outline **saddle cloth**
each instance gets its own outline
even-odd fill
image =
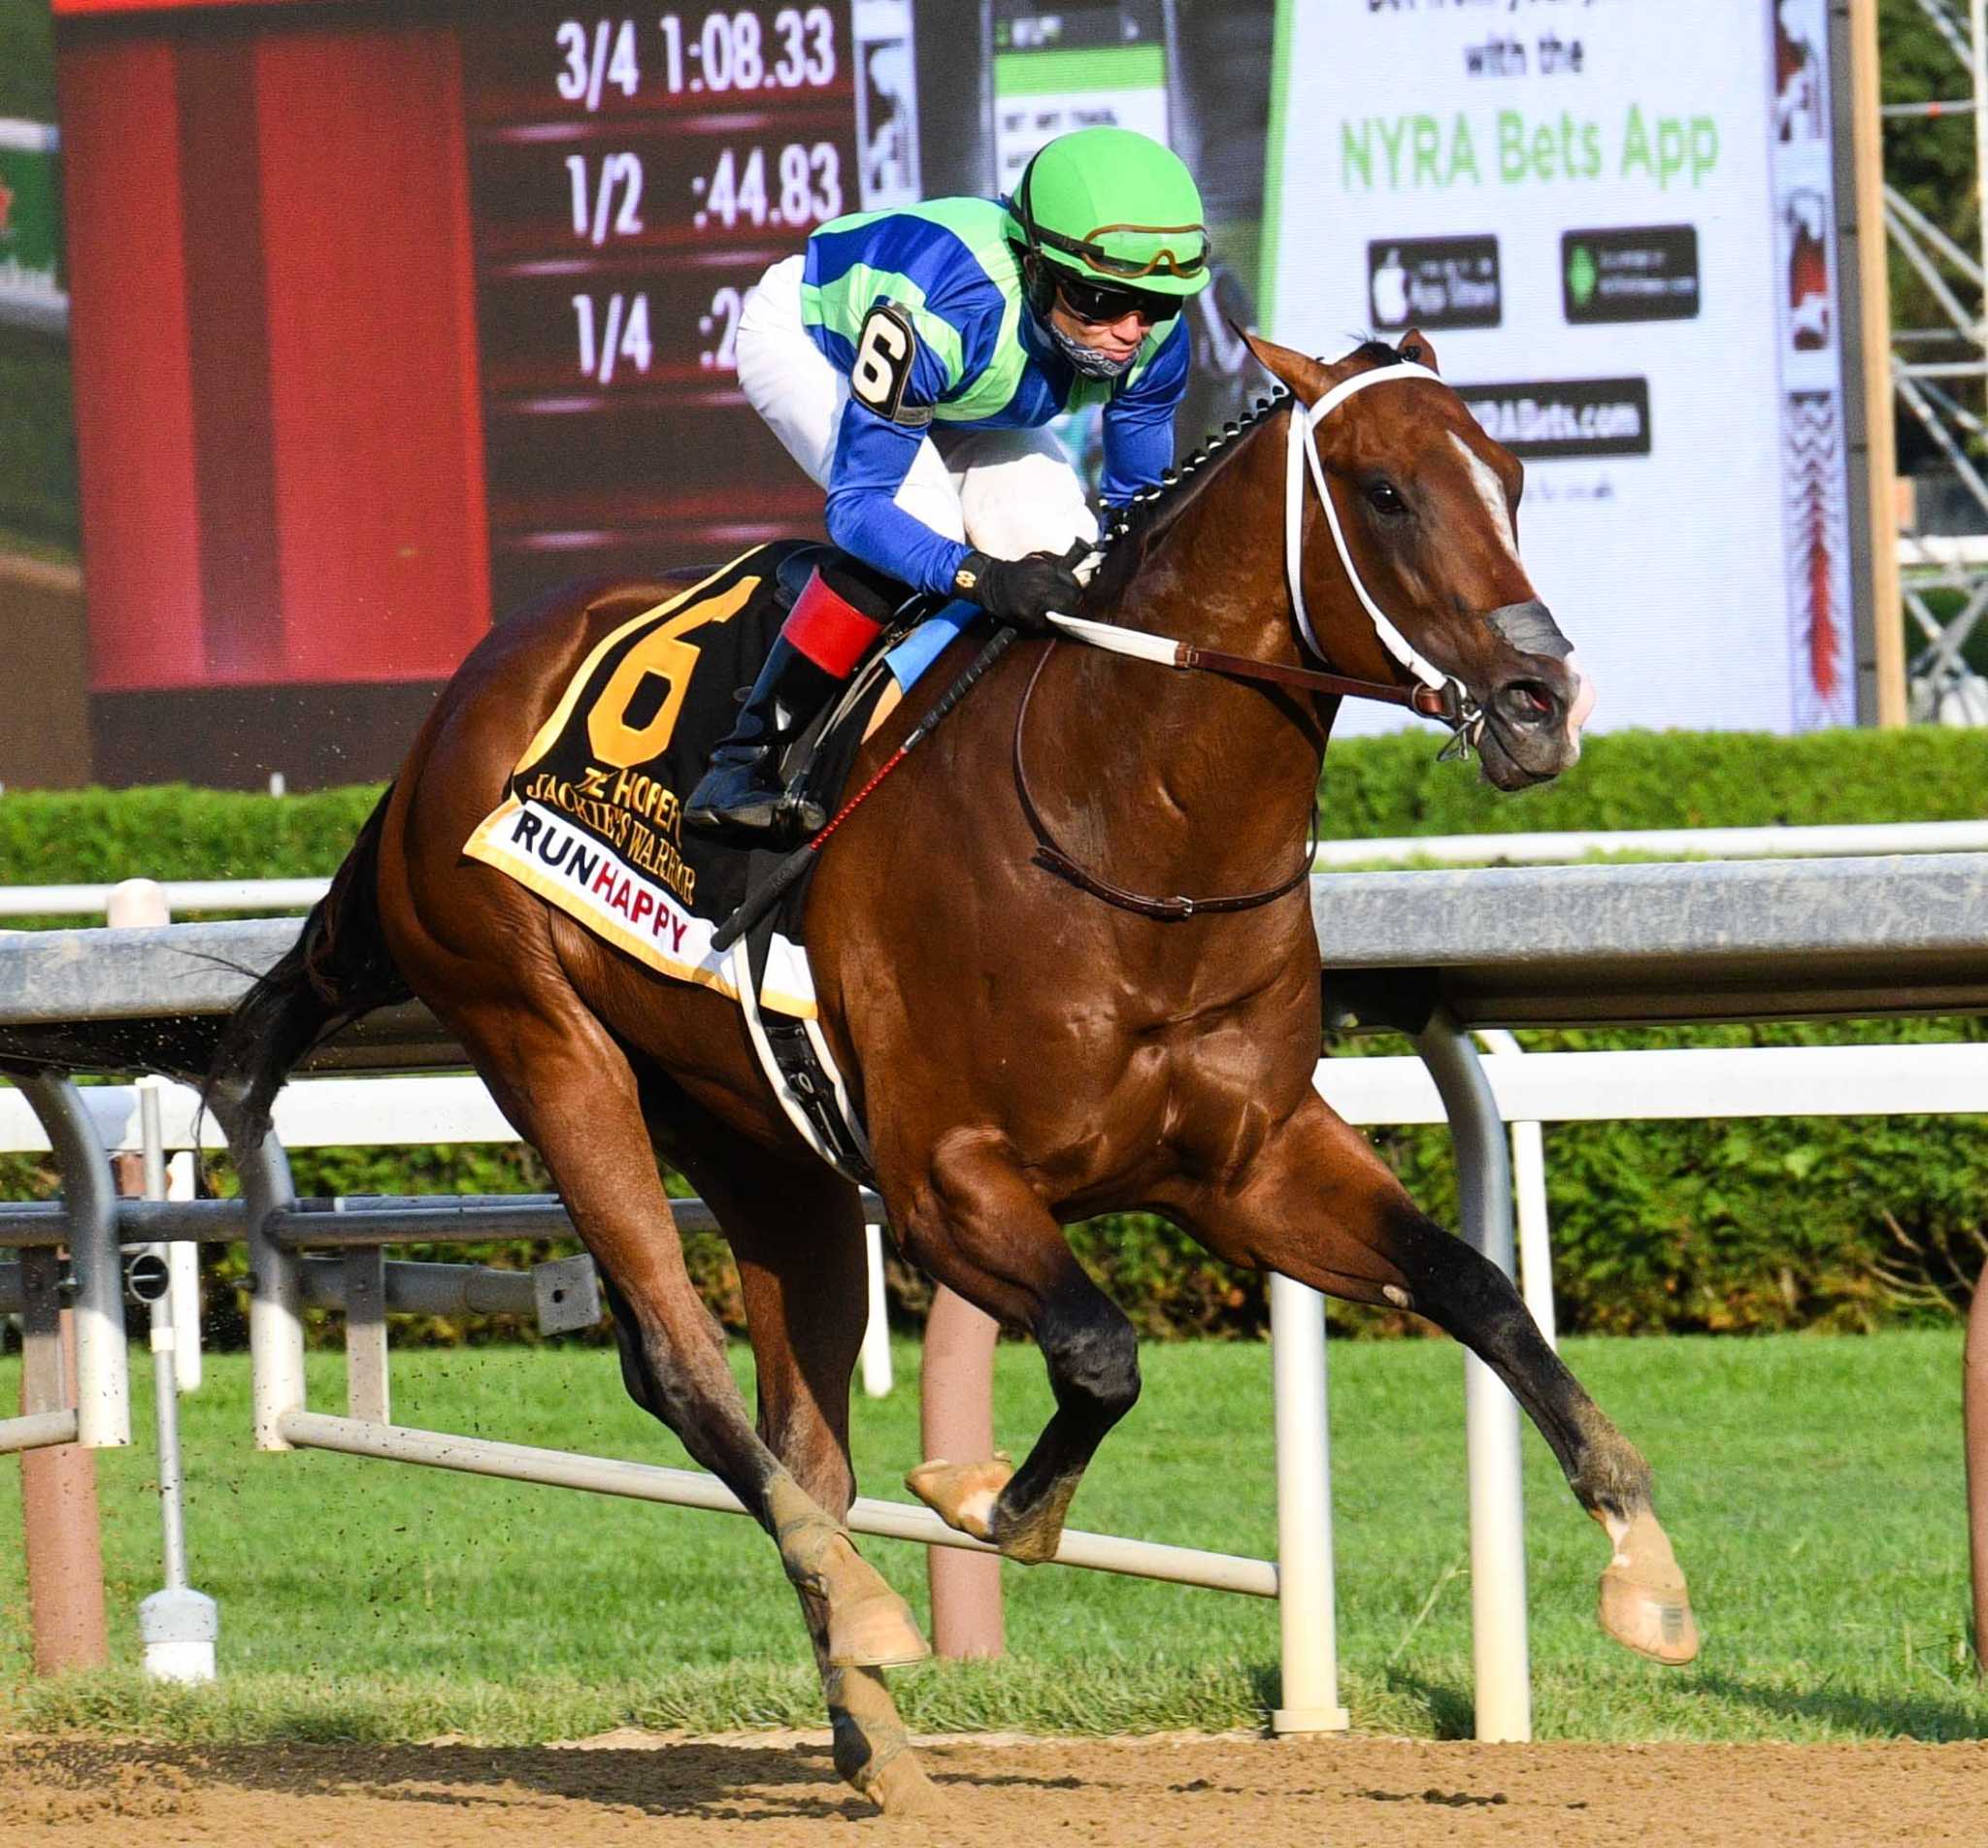
[[[472,834],[464,852],[499,869],[657,973],[738,997],[735,974],[710,938],[745,896],[748,855],[684,832],[681,805],[736,714],[735,690],[751,683],[786,612],[776,594],[779,565],[796,546],[768,546],[749,551],[701,581],[615,627],[595,644],[511,774],[505,799]],[[791,1016],[812,1016],[814,999],[804,960],[775,959],[760,990],[763,1005]]]
[[[683,830],[682,802],[736,715],[735,692],[752,682],[820,546],[791,541],[754,548],[700,581],[615,626],[594,644],[511,774],[503,801],[475,829],[463,851],[507,874],[659,974],[714,989],[742,1005],[751,1040],[788,1114],[823,1156],[857,1179],[866,1177],[867,1144],[816,1023],[814,989],[800,933],[806,881],[728,951],[712,948],[712,934],[784,856],[712,842]],[[885,692],[909,685],[957,633],[967,610],[950,607],[861,675],[814,731],[791,747],[788,771],[800,764],[810,793],[832,811],[872,714]]]

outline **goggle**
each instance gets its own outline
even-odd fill
[[[1072,239],[1035,224],[1032,228],[1039,242],[1077,257],[1102,274],[1133,280],[1157,273],[1189,280],[1201,274],[1209,264],[1209,245],[1204,225],[1153,226],[1121,223],[1097,226],[1085,240]],[[1191,237],[1199,242],[1191,254],[1182,258],[1169,246],[1164,246],[1144,260],[1115,254],[1099,245],[1096,240],[1114,233],[1132,233],[1143,238]]]
[[[1093,283],[1054,268],[1054,279],[1059,297],[1078,320],[1090,325],[1110,324],[1136,313],[1155,325],[1167,320],[1179,311],[1180,299],[1156,292]]]

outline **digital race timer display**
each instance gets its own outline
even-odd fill
[[[850,5],[760,4],[717,10],[579,16],[563,6],[509,6],[501,19],[467,19],[462,33],[495,608],[501,614],[551,582],[600,571],[640,573],[725,558],[758,541],[819,527],[821,499],[737,392],[732,345],[745,293],[772,262],[800,248],[812,227],[862,206],[856,118],[861,49],[850,42]]]

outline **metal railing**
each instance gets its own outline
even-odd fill
[[[1988,854],[1911,858],[1344,874],[1314,880],[1313,906],[1331,1020],[1405,1025],[1413,1033],[1457,1145],[1465,1238],[1509,1270],[1512,1244],[1511,1179],[1500,1111],[1550,1121],[1556,1084],[1594,1096],[1603,1061],[1698,1059],[1695,1053],[1565,1055],[1478,1060],[1469,1031],[1495,1025],[1779,1018],[1923,1011],[1988,1012]],[[88,1063],[93,1033],[128,1048],[174,1022],[227,1011],[256,970],[288,947],[295,926],[274,921],[119,932],[46,932],[0,937],[0,1055],[18,1065]],[[1478,1737],[1519,1739],[1531,1732],[1516,1403],[1479,1367],[1467,1379]],[[255,1284],[250,1315],[258,1442],[273,1449],[341,1435],[305,1423],[300,1316],[307,1300],[307,1259],[285,1236],[314,1217],[292,1200],[280,1141],[239,1155]],[[364,1021],[324,1055],[333,1061],[447,1067],[462,1055],[417,1008]],[[1908,1107],[1979,1107],[1978,1078],[1960,1069],[1975,1048],[1908,1047],[1889,1095]],[[1286,1448],[1301,1466],[1278,1490],[1327,1512],[1323,1530],[1283,1567],[1314,1572],[1309,1608],[1330,1607],[1331,1544],[1322,1435],[1294,1437]],[[71,1197],[83,1210],[76,1255],[85,1297],[102,1299],[103,1227],[108,1218],[113,1265],[121,1214],[145,1238],[166,1231],[165,1207],[91,1206],[87,1181]],[[1320,1433],[1310,1407],[1324,1405],[1323,1321],[1309,1292],[1291,1364],[1305,1401],[1292,1429]],[[1336,1724],[1336,1692],[1289,1662],[1284,1709],[1301,1726]],[[55,1113],[71,1164],[102,1165],[92,1115],[80,1101]],[[1894,1067],[1858,1050],[1863,1077],[1840,1087],[1840,1108],[1874,1109],[1870,1074]],[[1696,1069],[1688,1113],[1704,1114],[1717,1102],[1709,1066]],[[1329,1621],[1309,1660],[1336,1674]],[[1392,1062],[1344,1060],[1326,1067],[1328,1088],[1345,1072]],[[1775,1074],[1782,1108],[1795,1101],[1782,1070]],[[1784,1054],[1754,1050],[1739,1057],[1770,1064]],[[382,1286],[360,1294],[384,1314]],[[386,1081],[350,1081],[354,1097]],[[447,1236],[439,1213],[422,1236]],[[1316,1332],[1317,1367],[1302,1351]]]

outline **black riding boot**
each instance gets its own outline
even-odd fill
[[[817,717],[884,631],[885,621],[906,587],[855,560],[840,554],[823,559],[799,594],[730,734],[713,750],[710,767],[685,805],[684,822],[694,831],[746,845],[772,846],[819,830],[827,819],[818,804],[784,790],[779,769],[782,750]]]
[[[779,772],[783,749],[817,716],[844,682],[804,654],[783,634],[777,639],[729,734],[713,748],[710,766],[684,805],[684,821],[692,831],[747,844],[769,845],[793,834],[811,834],[825,825],[826,817],[818,805],[800,797],[789,798]]]

